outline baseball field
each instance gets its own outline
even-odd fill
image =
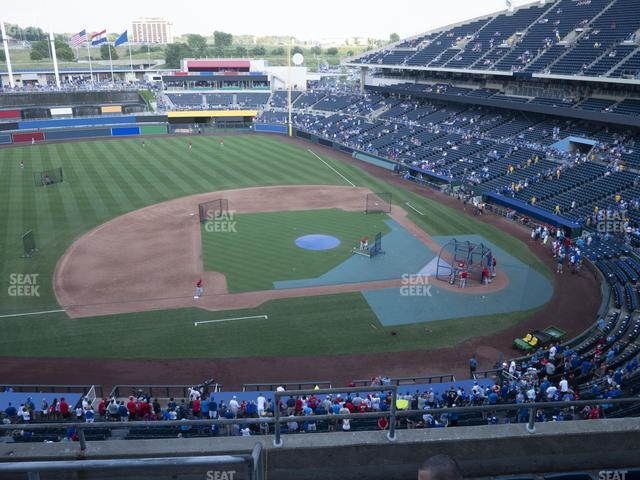
[[[144,147],[135,139],[47,144],[4,149],[0,161],[0,242],[0,278],[3,286],[0,296],[0,357],[134,358],[158,359],[307,356],[426,350],[449,346],[511,327],[527,319],[550,299],[553,290],[550,270],[522,241],[469,215],[373,175],[353,163],[340,160],[312,146],[291,143],[274,136],[229,135],[222,146],[216,136],[191,137],[194,147],[189,151],[185,137],[147,138]],[[459,295],[447,285],[435,285],[437,295],[413,299],[411,308],[399,314],[393,297],[403,272],[414,273],[433,259],[446,238],[472,236],[490,244],[504,265],[494,289],[518,288],[519,299],[509,308],[494,311],[490,305],[504,305],[506,300],[473,290]],[[225,197],[229,202],[228,224],[211,233],[198,220],[198,202]],[[366,192],[389,192],[393,199],[393,213],[363,214]],[[382,232],[385,254],[374,260],[351,253],[363,236],[372,238]],[[340,243],[334,249],[318,250],[299,248],[295,239],[312,234],[328,235]],[[65,181],[54,185],[34,187],[33,172],[62,166]],[[23,258],[22,234],[30,229],[35,233],[37,250],[31,258]],[[546,293],[537,304],[524,298],[527,282],[537,282]],[[204,295],[196,301],[192,295],[197,279],[204,279]],[[525,277],[520,284],[516,277],[526,269]],[[441,317],[428,317],[435,310]]]

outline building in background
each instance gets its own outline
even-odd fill
[[[131,33],[132,31],[131,39],[132,43],[148,43],[167,44],[173,42],[173,36],[171,30],[172,23],[162,18],[140,18],[132,22]]]

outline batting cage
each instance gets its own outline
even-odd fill
[[[62,183],[64,178],[63,171],[62,167],[52,169],[33,173],[34,183],[37,186],[44,186]]]
[[[222,198],[199,204],[199,218],[201,223],[207,221],[211,220],[215,220],[223,216],[228,214],[228,200]]]
[[[387,192],[383,192],[379,193],[375,193],[367,194],[366,197],[365,214],[374,213],[390,213],[391,211],[392,194]]]
[[[491,271],[493,257],[491,249],[481,243],[477,244],[469,241],[460,241],[453,239],[442,247],[437,260],[436,274],[436,278],[453,284],[463,271],[467,271],[467,283],[482,283],[482,271],[486,267]]]
[[[30,230],[22,235],[22,240],[24,253],[23,254],[23,258],[27,258],[30,257],[37,251],[35,237],[33,231]]]

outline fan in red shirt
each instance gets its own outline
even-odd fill
[[[194,415],[194,416],[199,417],[201,413],[201,402],[199,398],[197,398],[193,400],[192,407],[192,411]]]
[[[59,404],[59,409],[60,413],[63,418],[67,418],[70,416],[69,405],[66,403],[65,398],[61,398]]]
[[[348,401],[344,403],[344,408],[348,409],[350,413],[354,413],[355,409],[354,405],[350,402],[352,401]]]
[[[130,420],[134,420],[136,416],[136,403],[133,396],[130,396],[128,401],[126,405],[127,410],[129,413],[129,418]]]

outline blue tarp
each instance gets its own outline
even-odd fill
[[[40,411],[42,399],[45,399],[50,406],[54,398],[60,399],[65,397],[65,401],[73,408],[79,401],[82,396],[78,393],[47,393],[25,392],[0,392],[0,411],[4,412],[10,403],[17,408],[22,404],[30,397],[37,411]]]

